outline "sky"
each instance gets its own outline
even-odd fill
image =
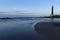
[[[37,16],[41,16],[50,15],[51,11],[51,6],[54,5],[54,12],[55,14],[59,14],[60,13],[59,9],[60,11],[60,7],[59,3],[60,5],[60,0],[0,0],[0,12],[7,12],[5,13],[0,13],[0,15],[26,15]]]

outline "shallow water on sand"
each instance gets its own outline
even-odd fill
[[[35,29],[34,24],[36,24],[38,22],[51,21],[51,19],[47,18],[49,19],[45,18],[31,18],[33,19],[29,18],[31,19],[15,19],[11,20],[13,19],[9,20],[0,20],[0,40],[48,40],[48,37],[37,33]],[[59,20],[60,20],[60,19],[56,19]]]

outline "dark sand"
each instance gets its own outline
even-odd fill
[[[60,40],[60,23],[56,23],[48,22],[40,22],[36,24],[35,27],[36,32],[38,32],[38,33],[48,37],[47,39],[50,40]]]

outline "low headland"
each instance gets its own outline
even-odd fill
[[[46,16],[40,18],[60,18],[60,15],[55,15],[51,16]]]
[[[0,18],[2,20],[12,19],[16,19],[14,18],[7,17],[3,18]]]

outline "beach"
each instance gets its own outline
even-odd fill
[[[52,22],[54,23],[50,22],[38,22],[35,26],[36,33],[37,32],[40,34],[44,35],[48,37],[48,40],[60,40],[60,27],[59,23],[54,22],[56,23]]]

